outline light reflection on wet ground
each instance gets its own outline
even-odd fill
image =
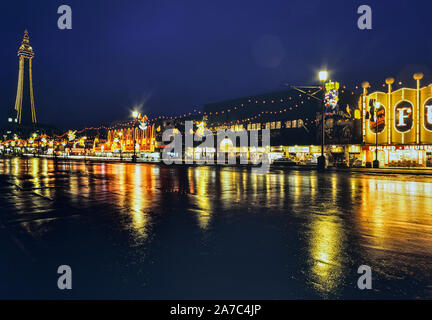
[[[331,173],[319,174],[314,171],[285,171],[274,168],[266,175],[253,175],[250,170],[239,168],[175,167],[140,164],[63,162],[37,158],[33,159],[0,159],[0,245],[1,251],[0,298],[7,298],[244,298],[284,299],[303,298],[432,298],[432,183],[428,177],[401,175],[383,175],[360,173]],[[57,267],[62,264],[71,265],[73,272],[73,291],[57,291]],[[363,264],[371,266],[373,273],[373,291],[357,290],[357,268]]]

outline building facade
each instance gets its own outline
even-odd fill
[[[401,88],[392,92],[392,86],[394,79],[390,78],[386,80],[388,92],[375,92],[367,95],[367,84],[364,85],[364,93],[359,101],[362,111],[363,126],[362,131],[363,137],[362,156],[364,164],[368,164],[377,159],[379,160],[380,166],[391,167],[432,167],[432,84],[421,88],[420,81],[424,76],[417,73],[414,77],[417,83],[416,88]]]
[[[321,111],[323,95],[321,88],[310,86],[269,93],[265,94],[213,103],[204,106],[204,114],[208,119],[207,124],[214,132],[218,129],[246,130],[248,133],[253,130],[270,129],[270,155],[271,159],[288,158],[298,163],[305,164],[315,164],[321,152]],[[325,130],[327,142],[326,151],[332,160],[342,160],[349,157],[350,151],[360,156],[361,150],[360,146],[361,140],[361,116],[355,117],[357,105],[357,96],[352,92],[343,87],[337,90],[338,97],[337,108],[326,116]],[[350,146],[355,141],[359,146]]]
[[[147,117],[140,115],[138,119],[134,120],[129,126],[114,128],[108,130],[106,142],[100,146],[101,152],[122,153],[141,153],[139,152],[151,153],[155,151],[155,138],[156,130],[161,131],[154,124],[150,124]]]

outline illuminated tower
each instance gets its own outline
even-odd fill
[[[16,118],[19,124],[23,123],[25,124],[36,123],[36,117],[33,92],[32,75],[32,60],[34,56],[34,51],[30,44],[28,32],[26,29],[22,43],[18,51],[19,63],[19,72],[17,89],[16,102],[15,101]]]

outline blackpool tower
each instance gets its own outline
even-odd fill
[[[34,51],[30,44],[28,32],[26,29],[22,43],[18,50],[19,64],[19,70],[17,90],[16,101],[15,103],[16,117],[18,123],[27,125],[36,123],[36,116],[33,91],[32,74],[32,62],[34,55]]]

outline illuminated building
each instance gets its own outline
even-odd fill
[[[134,142],[136,143],[135,148],[136,152],[154,152],[156,143],[155,138],[156,131],[155,124],[150,124],[146,116],[144,116],[137,119],[137,125],[132,126],[115,128],[108,131],[106,144],[104,146],[104,152],[123,153],[134,153]]]
[[[319,94],[316,88],[311,87],[302,92],[295,89],[281,91],[204,105],[204,113],[208,118],[207,126],[214,131],[218,129],[230,129],[237,131],[244,129],[248,131],[255,130],[270,129],[271,157],[287,157],[302,163],[314,163],[321,152],[321,146],[317,146],[321,140],[321,119]],[[335,99],[331,96],[338,106],[332,105],[332,112],[328,111],[326,117],[326,153],[332,154],[333,157],[348,158],[350,153],[360,154],[361,132],[361,120],[359,115],[355,119],[356,109],[356,98],[354,93],[343,88],[331,88],[333,96],[336,90],[339,98]],[[358,143],[358,147],[350,146],[354,143]],[[314,98],[314,93],[319,96]]]
[[[424,75],[415,73],[414,77],[417,83],[417,88],[401,88],[392,92],[392,86],[394,79],[386,79],[388,92],[374,92],[367,95],[367,88],[364,88],[364,93],[361,98],[359,104],[363,109],[363,155],[363,163],[370,163],[378,156],[381,166],[394,167],[432,167],[432,83],[424,87],[420,87],[420,81]]]
[[[232,129],[234,132],[242,129],[249,130],[254,130],[271,129],[271,141],[272,145],[281,145],[282,141],[285,145],[306,144],[313,144],[315,141],[315,132],[316,124],[315,119],[319,104],[315,99],[312,99],[305,94],[293,89],[281,91],[241,98],[208,104],[204,105],[204,113],[208,118],[208,127],[213,130],[222,129]]]
[[[29,31],[25,30],[23,40],[18,50],[19,64],[19,70],[17,90],[15,105],[16,117],[18,124],[28,124],[37,122],[36,117],[33,89],[32,76],[32,62],[34,55],[34,51],[30,44],[28,32]]]

